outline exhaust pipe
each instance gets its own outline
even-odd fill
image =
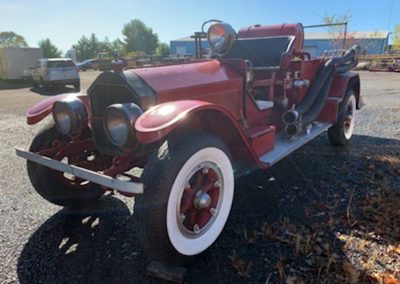
[[[283,122],[287,125],[291,125],[296,123],[300,117],[300,114],[293,108],[283,113],[282,118]]]
[[[287,125],[285,126],[285,130],[284,130],[286,134],[290,137],[296,136],[296,135],[300,134],[300,133],[302,129],[299,123],[295,123],[297,124],[293,124]]]

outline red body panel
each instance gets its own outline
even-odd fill
[[[84,103],[87,109],[89,109],[89,105],[88,100],[86,95],[82,93],[65,93],[67,94],[62,94],[51,97],[43,100],[31,108],[30,108],[26,114],[27,122],[27,124],[32,125],[37,123],[44,119],[44,118],[52,112],[52,110],[54,102],[58,101],[66,97],[71,96],[77,97],[81,99]]]
[[[359,83],[359,74],[352,72],[346,72],[346,73],[334,75],[329,95],[324,107],[321,112],[317,119],[319,121],[324,121],[334,123],[336,123],[340,103],[343,99],[345,95],[346,91],[352,80],[356,83]],[[355,87],[356,92],[355,94],[356,96],[357,106],[359,109],[360,99],[359,88]]]
[[[202,110],[216,110],[227,116],[237,127],[241,133],[241,128],[229,112],[218,105],[212,104],[208,102],[195,100],[182,100],[180,101],[176,101],[160,104],[152,108],[139,117],[135,124],[135,128],[138,141],[142,143],[152,143],[166,136],[170,132],[177,127],[179,121],[183,119],[189,115]]]
[[[157,102],[161,103],[170,101],[192,99],[206,101],[221,105],[231,113],[236,119],[240,119],[240,111],[242,104],[241,96],[243,87],[243,78],[235,71],[227,66],[223,65],[217,60],[210,60],[200,62],[176,65],[164,66],[148,68],[143,68],[131,70],[147,82],[157,93]]]
[[[304,42],[304,32],[302,24],[299,23],[295,24],[290,24],[272,25],[264,26],[260,25],[256,25],[240,29],[238,33],[238,38],[254,38],[258,37],[279,36],[288,36],[292,35],[295,36],[294,49],[295,52],[299,52],[302,51]]]
[[[145,144],[157,141],[166,136],[178,126],[180,125],[181,121],[196,113],[204,111],[215,111],[221,114],[230,121],[234,128],[240,136],[241,141],[236,141],[238,145],[242,143],[246,146],[246,150],[251,157],[252,161],[261,166],[258,157],[253,148],[250,141],[247,136],[243,131],[243,127],[237,122],[230,112],[220,106],[208,102],[195,100],[184,100],[182,101],[176,101],[160,104],[147,111],[139,117],[135,124],[135,128],[138,141]],[[218,126],[220,121],[216,121],[214,126],[221,132],[225,131]],[[225,128],[229,128],[230,125],[224,125]],[[265,145],[268,147],[273,147],[270,145]]]

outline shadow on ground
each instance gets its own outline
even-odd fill
[[[0,79],[0,90],[9,90],[25,88],[31,87],[33,84],[31,80],[6,80]]]
[[[33,92],[43,96],[53,96],[65,93],[75,93],[79,92],[79,90],[69,87],[64,86],[62,87],[49,87],[45,89],[37,88],[33,87],[32,89],[31,87],[31,92]]]
[[[131,279],[131,282],[140,283],[144,277],[145,268],[144,255],[138,243],[131,214],[125,204],[118,199],[111,197],[104,197],[98,205],[87,212],[73,213],[63,209],[53,216],[37,229],[24,247],[19,259],[17,271],[20,283],[126,283],[126,279]]]
[[[229,282],[265,283],[268,278],[271,283],[285,282],[294,283],[376,283],[378,276],[392,274],[400,270],[400,250],[391,257],[381,262],[389,253],[392,247],[400,247],[400,210],[394,209],[383,214],[375,214],[390,206],[399,209],[400,189],[400,140],[357,135],[353,137],[352,143],[348,148],[331,147],[323,135],[274,166],[269,172],[257,171],[239,180],[235,190],[235,202],[230,219],[217,248],[222,250],[220,256],[225,255],[223,268],[230,265],[236,273],[236,277],[223,277]],[[392,192],[394,196],[379,204],[382,190]]]
[[[400,200],[400,140],[363,136],[355,136],[349,148],[332,148],[324,137],[320,137],[282,161],[266,172],[258,170],[239,179],[236,184],[235,199],[230,218],[221,236],[211,249],[190,267],[187,274],[187,283],[369,283],[379,282],[378,275],[390,274],[399,270],[400,259],[392,258],[382,260],[378,253],[389,254],[384,248],[399,247],[400,211],[391,216],[399,221],[385,223],[385,214],[378,218],[371,217],[371,208],[380,212],[383,207],[388,207],[387,203],[379,203],[382,198],[382,190],[395,194],[389,203],[395,199]],[[18,275],[21,283],[77,283],[147,283],[145,256],[137,240],[133,221],[124,203],[114,197],[105,197],[94,212],[71,215],[63,209],[42,225],[31,237],[20,255],[18,266]]]

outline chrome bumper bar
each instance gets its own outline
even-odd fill
[[[27,151],[17,148],[15,148],[17,156],[18,156],[36,163],[50,168],[62,172],[64,172],[91,182],[126,193],[139,194],[143,194],[143,184],[141,183],[126,181],[124,181],[83,168],[72,165],[66,164],[56,160]]]

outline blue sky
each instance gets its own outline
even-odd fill
[[[211,18],[217,18],[228,22],[236,29],[253,24],[271,24],[289,22],[301,22],[305,25],[322,23],[322,18],[327,14],[342,14],[348,11],[352,14],[352,20],[348,28],[352,31],[366,31],[387,30],[392,31],[395,24],[400,23],[400,0],[382,0],[378,1],[366,0],[345,0],[325,0],[288,0],[284,1],[274,0],[232,0],[228,1],[208,0],[192,1],[162,0],[123,0],[119,1],[103,0],[35,0],[0,0],[0,31],[14,31],[24,36],[30,46],[37,46],[38,40],[49,37],[57,46],[65,51],[71,47],[83,34],[88,35],[95,33],[101,40],[106,36],[111,40],[122,37],[121,30],[124,24],[135,18],[141,19],[159,35],[159,39],[164,42],[189,35],[198,30],[202,22]],[[391,20],[388,19],[392,5]]]

